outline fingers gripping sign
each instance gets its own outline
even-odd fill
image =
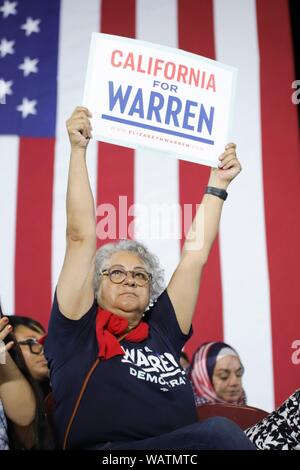
[[[86,148],[92,136],[91,132],[92,128],[90,121],[92,115],[88,109],[84,107],[76,107],[70,118],[67,120],[66,124],[68,132],[71,145],[72,148]]]
[[[216,180],[215,184],[218,188],[218,183],[227,187],[232,180],[241,172],[242,168],[240,162],[237,157],[236,150],[236,144],[230,143],[225,146],[225,150],[219,157],[220,163],[218,164],[218,168],[212,168],[211,172],[211,176]]]

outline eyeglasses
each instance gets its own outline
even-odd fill
[[[127,277],[130,272],[132,277],[137,285],[141,287],[145,286],[152,278],[151,274],[143,270],[126,270],[122,268],[115,268],[113,267],[108,269],[103,270],[100,274],[104,276],[108,276],[111,282],[117,284],[121,284]]]
[[[39,342],[36,338],[28,338],[30,339],[23,340],[18,342],[19,345],[24,345],[28,346],[32,354],[36,354],[37,355],[43,354],[44,350],[44,346],[41,344]]]

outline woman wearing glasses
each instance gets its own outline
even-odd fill
[[[193,394],[188,379],[179,364],[180,351],[191,334],[191,322],[197,298],[201,275],[217,232],[223,203],[229,183],[242,170],[233,144],[229,144],[222,156],[221,168],[212,170],[209,182],[210,188],[203,198],[204,212],[204,246],[195,246],[203,221],[199,210],[193,223],[189,238],[185,243],[181,260],[169,284],[165,290],[162,270],[157,259],[142,244],[127,240],[105,246],[96,252],[96,230],[95,211],[86,164],[86,149],[91,136],[90,113],[86,108],[80,107],[75,109],[67,124],[71,146],[71,154],[67,195],[67,227],[66,252],[54,299],[45,350],[49,365],[55,404],[54,421],[59,442],[63,448],[110,449],[251,449],[252,445],[239,428],[226,419],[216,418],[197,424]]]
[[[15,337],[20,347],[26,364],[32,377],[44,388],[46,393],[49,389],[49,375],[48,364],[44,355],[44,347],[39,341],[44,337],[46,333],[42,325],[38,322],[28,317],[18,316],[9,316],[9,322],[13,329]]]
[[[32,428],[36,410],[36,402],[33,390],[27,378],[26,374],[22,373],[18,365],[12,358],[9,352],[13,348],[14,344],[10,337],[12,328],[7,317],[1,317],[0,320],[0,450],[8,450],[10,446],[8,424],[13,428],[15,433],[23,429],[29,437],[24,438],[24,434],[18,433],[18,437],[22,444],[30,447],[33,445]]]
[[[24,390],[30,389],[31,397],[23,396],[21,385],[16,385],[15,390],[12,386],[9,395],[9,399],[15,414],[19,414],[19,420],[31,411],[31,401],[34,400],[34,409],[30,426],[21,425],[17,426],[18,422],[12,418],[6,405],[4,410],[8,418],[8,424],[9,446],[13,449],[28,448],[32,449],[45,450],[54,449],[54,443],[52,433],[45,415],[44,398],[50,392],[49,377],[49,372],[43,349],[43,345],[38,342],[45,335],[45,331],[41,324],[30,318],[13,315],[0,319],[0,331],[2,328],[1,338],[5,333],[6,348],[10,351],[7,355],[7,365],[12,364],[25,383],[22,386]],[[16,391],[16,396],[11,392]],[[0,373],[3,366],[0,365]],[[22,404],[18,407],[19,401]],[[17,372],[15,374],[17,378]]]
[[[5,347],[5,357],[0,366],[0,402],[0,449],[25,449],[49,449],[54,448],[52,435],[45,416],[45,410],[43,404],[45,394],[49,392],[48,368],[43,353],[43,347],[38,341],[44,334],[44,328],[37,322],[27,317],[9,316],[0,319],[0,335],[1,345]],[[3,359],[3,351],[1,358]]]

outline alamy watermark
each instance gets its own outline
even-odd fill
[[[97,237],[102,240],[112,240],[132,238],[132,239],[155,240],[186,240],[186,244],[185,248],[188,250],[199,250],[203,247],[204,241],[204,229],[205,213],[203,204],[196,205],[190,204],[181,205],[177,203],[171,204],[162,203],[149,205],[138,203],[128,206],[128,200],[127,196],[119,196],[118,207],[112,204],[106,203],[100,204],[95,211],[98,218],[96,229]]]
[[[299,365],[300,363],[300,339],[298,340],[294,340],[291,346],[291,348],[295,350],[292,354],[291,359],[293,364],[295,365]]]
[[[293,93],[292,94],[291,99],[293,103],[293,104],[298,105],[300,102],[300,80],[296,80],[292,82],[292,86],[291,87],[297,90]]]

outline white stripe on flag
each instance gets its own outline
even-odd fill
[[[82,100],[86,67],[91,36],[92,32],[98,32],[100,23],[100,0],[90,0],[86,8],[81,3],[70,0],[63,0],[61,6],[60,27],[59,36],[60,40],[58,70],[58,89],[56,135],[54,174],[52,250],[53,254],[52,261],[52,289],[54,289],[62,266],[65,249],[65,235],[66,221],[65,206],[70,148],[65,122],[77,105],[81,105]],[[97,180],[97,144],[94,140],[89,143],[87,159],[92,190],[95,197]]]
[[[0,278],[0,292],[2,308],[5,314],[14,314],[14,294],[15,278],[14,274],[15,270],[15,250],[16,228],[16,211],[18,188],[18,164],[19,138],[11,136],[0,137],[1,156],[0,161],[0,209],[1,219],[0,242],[0,257],[1,261]]]
[[[167,156],[162,156],[157,152],[137,150],[135,161],[135,204],[141,204],[149,209],[152,214],[151,219],[152,237],[139,236],[139,227],[147,227],[146,214],[142,211],[137,214],[135,221],[136,238],[145,243],[151,251],[157,255],[165,272],[167,281],[169,280],[179,260],[180,252],[180,239],[171,239],[179,229],[178,204],[179,200],[178,189],[178,161]],[[136,15],[136,38],[138,39],[173,47],[177,47],[177,3],[172,0],[163,0],[159,2],[150,2],[146,0],[137,0]],[[173,207],[174,212],[170,211],[167,218],[158,216],[154,206],[162,208],[164,203],[166,207]],[[158,234],[159,238],[166,238],[157,240],[153,239]],[[149,208],[151,204],[153,211]]]
[[[244,384],[249,404],[273,410],[274,400],[269,289],[264,214],[262,166],[260,101],[259,58],[255,0],[226,0],[214,0],[215,39],[217,60],[239,68],[235,112],[232,130],[243,168],[242,173],[230,187],[228,204],[225,206],[220,228],[221,266],[223,293],[224,340],[234,347],[240,354],[246,370]],[[239,18],[234,23],[232,18]]]

